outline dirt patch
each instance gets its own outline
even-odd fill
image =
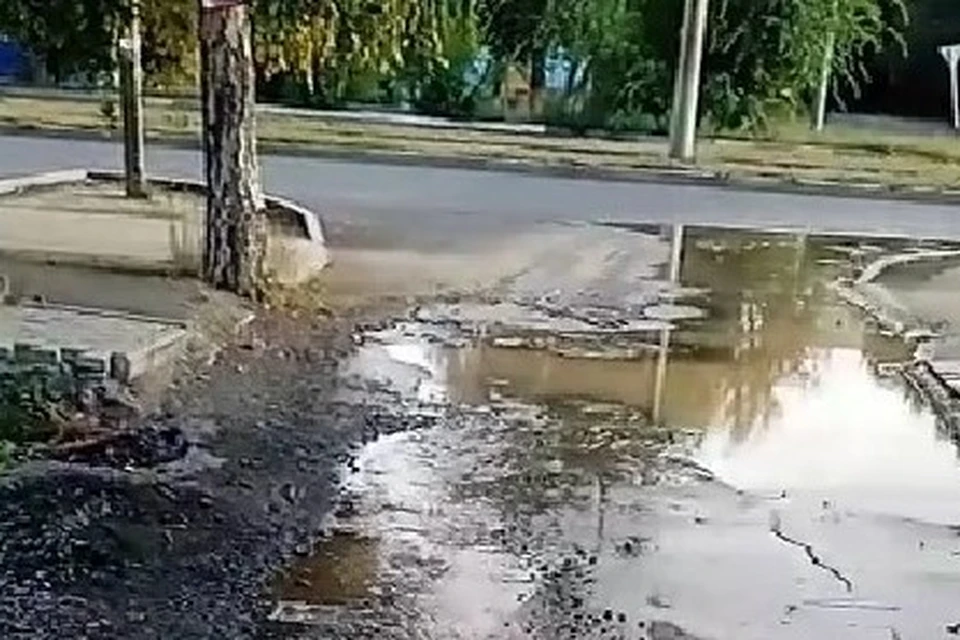
[[[274,567],[299,550],[309,549],[323,533],[322,517],[335,504],[339,470],[366,427],[363,411],[333,400],[338,364],[349,348],[352,319],[320,323],[267,314],[209,363],[183,371],[155,414],[145,417],[140,428],[63,456],[64,462],[28,462],[0,481],[0,635],[10,638],[73,637],[176,638],[250,637],[269,611],[261,599]]]

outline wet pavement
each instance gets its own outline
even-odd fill
[[[897,373],[915,348],[892,336],[835,296],[833,283],[856,277],[878,255],[950,245],[642,226],[607,229],[612,249],[595,272],[579,266],[526,271],[489,295],[434,301],[355,335],[356,353],[344,371],[343,398],[413,427],[372,441],[358,452],[329,529],[337,533],[310,558],[287,569],[274,592],[274,618],[327,637],[385,615],[397,637],[466,638],[709,638],[743,640],[775,638],[949,638],[960,617],[960,465],[953,436]]]

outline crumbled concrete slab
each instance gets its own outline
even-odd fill
[[[167,361],[177,347],[187,336],[187,327],[181,323],[103,310],[61,306],[6,306],[0,306],[0,347],[7,355],[7,360],[16,364],[29,364],[25,359],[49,358],[51,365],[67,358],[85,358],[102,363],[103,370],[122,382],[128,382],[145,374],[153,367]]]

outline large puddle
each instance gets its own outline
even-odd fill
[[[960,547],[955,526],[960,520],[960,466],[955,445],[932,411],[904,384],[897,369],[911,358],[912,347],[885,333],[834,294],[836,281],[855,278],[879,255],[912,250],[908,243],[695,229],[638,229],[610,231],[658,246],[639,280],[568,290],[539,273],[536,280],[519,278],[493,297],[444,300],[359,336],[357,354],[345,371],[344,397],[387,422],[432,425],[383,436],[363,449],[343,495],[350,511],[331,524],[338,533],[279,581],[277,618],[336,628],[343,613],[335,605],[397,613],[399,593],[422,638],[684,638],[679,629],[702,638],[936,638],[960,611]]]

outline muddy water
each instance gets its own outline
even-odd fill
[[[305,622],[346,638],[358,623],[344,609],[391,617],[391,624],[376,628],[385,637],[474,638],[937,638],[960,616],[960,541],[957,537],[960,472],[956,447],[942,433],[937,420],[896,374],[911,351],[832,296],[829,283],[858,274],[872,258],[905,247],[892,243],[687,229],[677,252],[676,235],[644,228],[645,242],[660,241],[637,297],[616,290],[568,291],[546,282],[539,293],[519,280],[493,297],[445,300],[358,335],[358,353],[346,368],[344,398],[408,423],[433,425],[383,436],[360,451],[331,530],[339,532],[280,580],[277,619]]]

